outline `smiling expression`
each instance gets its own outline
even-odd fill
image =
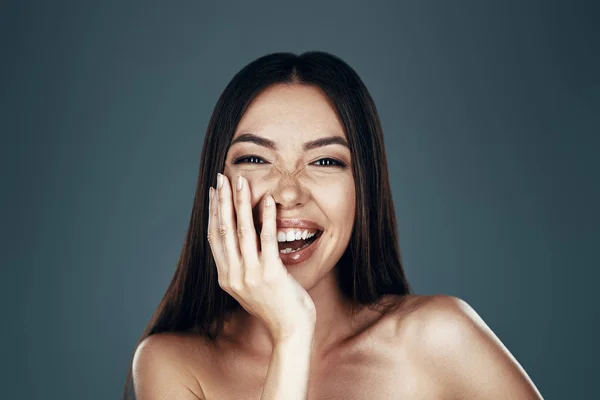
[[[255,226],[259,229],[262,219],[258,205],[263,196],[270,193],[275,201],[278,219],[302,218],[324,228],[319,246],[308,262],[317,264],[321,268],[329,269],[335,265],[347,247],[352,232],[355,212],[355,188],[352,170],[352,160],[343,127],[326,95],[318,87],[294,84],[276,84],[266,89],[255,98],[239,122],[226,157],[224,173],[233,183],[237,175],[243,175],[248,181],[251,192]]]

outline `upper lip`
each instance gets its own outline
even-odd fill
[[[311,229],[317,229],[323,231],[323,227],[312,221],[306,219],[294,218],[292,219],[276,219],[276,224],[277,228],[290,228]],[[262,229],[262,224],[260,224],[259,229]]]

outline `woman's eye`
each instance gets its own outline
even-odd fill
[[[249,163],[264,163],[264,160],[256,156],[247,156],[237,159],[234,163],[234,164]]]
[[[343,167],[347,166],[345,164],[341,162],[334,159],[328,158],[325,158],[318,160],[314,163],[320,163],[320,165],[325,166]]]

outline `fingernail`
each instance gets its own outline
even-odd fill
[[[212,187],[210,187],[209,192],[209,203],[212,202],[214,194],[214,188]]]
[[[238,176],[237,181],[237,190],[240,191],[242,189],[243,185],[243,181],[242,176]]]
[[[217,185],[219,190],[220,189],[221,189],[223,185],[223,180],[224,182],[223,175],[219,173],[218,174],[217,178],[218,182]]]
[[[269,195],[268,194],[265,201],[265,205],[267,206],[271,206],[273,203],[272,197]]]

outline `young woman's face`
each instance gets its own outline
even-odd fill
[[[327,97],[317,86],[277,84],[268,88],[255,98],[239,123],[227,154],[224,172],[234,186],[237,175],[242,175],[248,180],[251,192],[255,226],[259,232],[262,225],[262,208],[260,202],[267,193],[273,196],[277,208],[278,230],[279,241],[285,233],[288,241],[290,229],[297,235],[307,230],[293,219],[301,219],[314,223],[322,233],[316,233],[317,240],[305,249],[295,253],[287,253],[291,247],[297,246],[299,242],[279,242],[280,256],[290,272],[296,276],[303,275],[314,268],[302,268],[306,265],[315,266],[320,276],[335,265],[347,247],[352,232],[355,213],[355,189],[352,171],[351,157],[343,127]],[[280,229],[287,220],[289,225],[300,227]]]

